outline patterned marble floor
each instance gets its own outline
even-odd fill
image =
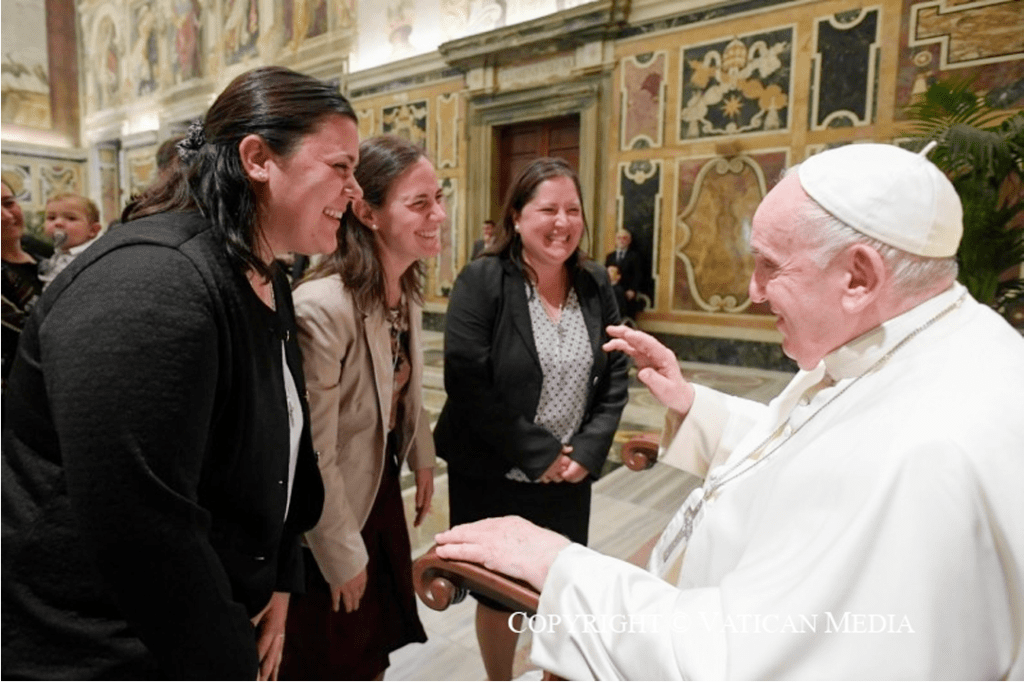
[[[619,446],[637,432],[661,430],[664,410],[635,378],[635,372],[631,372],[630,396],[604,476],[594,486],[590,530],[590,546],[609,555],[628,558],[640,552],[661,531],[697,480],[687,474],[660,464],[645,472],[631,472],[620,464],[618,452]],[[419,603],[419,612],[430,641],[424,644],[411,644],[392,654],[392,665],[384,678],[390,680],[478,680],[485,676],[476,641],[473,622],[476,602],[469,598],[443,612],[436,612]],[[779,393],[791,377],[788,373],[682,362],[680,366],[688,379],[728,393],[766,402]],[[433,534],[447,528],[447,477],[443,462],[439,461],[433,508],[419,529],[409,528],[415,557],[433,545]],[[425,402],[433,424],[444,402],[442,370],[442,341],[440,333],[426,332],[424,387]],[[527,633],[520,638],[515,667],[517,677],[533,669],[529,661],[529,638]],[[412,496],[411,475],[405,475],[406,515],[411,519]]]

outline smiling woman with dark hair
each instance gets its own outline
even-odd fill
[[[302,370],[287,279],[274,265],[275,254],[333,252],[340,217],[361,193],[352,173],[358,161],[357,123],[352,108],[333,86],[283,68],[267,67],[241,74],[227,87],[181,145],[181,171],[163,178],[125,211],[125,225],[102,238],[57,277],[39,301],[25,329],[8,385],[3,451],[3,677],[261,679],[277,675],[289,595],[303,580],[299,537],[320,515],[323,493],[310,436]]]
[[[309,550],[307,593],[291,604],[282,674],[291,679],[380,679],[389,664],[389,653],[407,644],[427,640],[418,616],[412,582],[411,551],[399,480],[400,467],[407,462],[416,479],[416,526],[429,511],[433,492],[434,449],[421,393],[423,367],[421,319],[423,259],[438,255],[446,213],[436,171],[420,147],[393,135],[363,141],[356,175],[364,192],[341,222],[338,250],[315,268],[295,293],[299,339],[309,386],[313,436],[326,491],[324,510],[316,527],[305,535]]]
[[[511,187],[493,245],[460,272],[452,292],[446,320],[444,370],[447,399],[434,432],[437,452],[448,461],[450,517],[452,525],[515,513],[586,545],[592,482],[599,477],[627,398],[627,358],[620,353],[605,353],[601,347],[608,338],[604,328],[621,320],[605,269],[587,258],[579,246],[586,230],[579,178],[563,159],[541,157],[528,164]],[[489,679],[510,679],[517,634],[510,628],[511,614],[494,601],[478,595],[476,622],[477,635]]]

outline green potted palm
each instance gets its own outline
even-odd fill
[[[964,208],[964,235],[957,255],[960,268],[959,279],[976,299],[993,307],[1006,316],[1015,326],[1024,327],[1024,279],[1020,276],[1024,259],[1024,112],[1008,115],[1008,111],[991,107],[983,97],[972,92],[972,79],[937,81],[906,109],[911,133],[920,147],[932,140],[938,144],[928,155],[950,178],[959,194]]]

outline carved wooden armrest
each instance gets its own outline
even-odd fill
[[[436,555],[436,545],[414,561],[412,569],[415,591],[425,605],[442,612],[452,604],[461,602],[470,590],[491,598],[516,611],[522,611],[531,615],[537,612],[539,593],[526,583],[508,577],[477,564],[443,559]]]
[[[633,471],[642,471],[653,466],[658,458],[660,434],[653,432],[637,434],[625,443],[622,447],[621,457],[624,464]]]

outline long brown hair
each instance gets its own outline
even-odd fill
[[[371,228],[360,221],[350,206],[342,219],[338,232],[338,248],[309,272],[306,279],[313,279],[337,274],[352,293],[357,306],[364,313],[386,305],[386,289],[378,242]],[[361,143],[355,177],[363,191],[363,201],[377,210],[383,207],[396,180],[425,155],[423,149],[400,137],[388,135],[367,139]],[[418,259],[400,277],[401,288],[407,299],[422,303],[423,293],[424,266]]]
[[[537,279],[536,272],[523,259],[523,246],[521,237],[515,229],[516,217],[534,197],[537,189],[544,181],[557,177],[569,177],[574,184],[581,203],[581,215],[584,227],[584,235],[589,236],[586,218],[582,205],[582,191],[578,175],[566,161],[560,158],[542,157],[534,160],[520,172],[508,191],[494,244],[484,253],[508,259],[518,268],[526,280],[536,285]],[[578,247],[576,252],[570,256],[566,263],[570,270],[581,265],[587,258],[587,253]]]

